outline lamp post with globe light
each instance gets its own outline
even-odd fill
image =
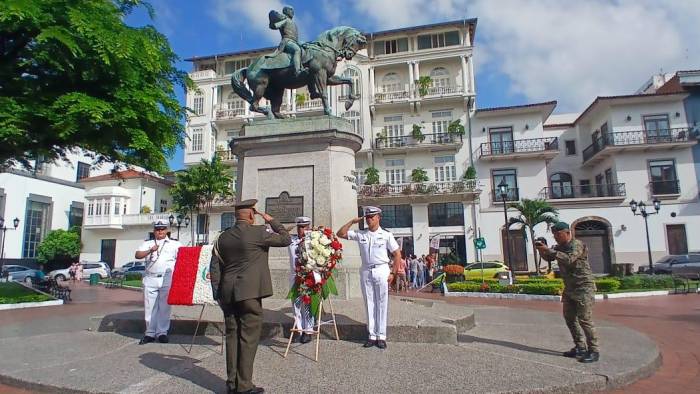
[[[180,228],[182,227],[183,221],[183,215],[179,214],[178,214],[177,218],[175,218],[172,213],[168,218],[171,227],[175,225],[175,220],[177,220],[177,231],[178,236],[177,237],[179,242],[180,236]],[[184,217],[184,222],[186,229],[189,225],[190,221],[189,217]]]
[[[506,241],[504,247],[504,252],[507,266],[512,273],[513,268],[511,265],[511,255],[509,235],[509,226],[507,212],[507,202],[506,204],[509,188],[504,178],[498,185],[498,191],[503,203],[503,207],[505,226]]]
[[[2,231],[2,239],[0,242],[0,273],[4,265],[4,246],[6,235],[6,230],[15,230],[18,228],[20,221],[17,217],[13,220],[13,224],[14,228],[7,228],[5,225],[5,221],[3,217],[0,217],[0,231]]]
[[[661,202],[655,198],[652,203],[656,212],[647,212],[646,208],[646,204],[643,202],[639,202],[639,203],[634,200],[630,201],[630,208],[634,216],[642,216],[644,219],[646,234],[647,249],[648,255],[649,273],[653,275],[653,267],[649,233],[648,222],[647,218],[649,215],[658,214],[661,206]],[[639,213],[636,212],[639,208]]]

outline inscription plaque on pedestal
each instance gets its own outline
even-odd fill
[[[267,197],[265,203],[265,212],[267,213],[282,223],[294,223],[296,217],[303,216],[303,196],[290,196],[288,192],[283,192],[277,197]]]

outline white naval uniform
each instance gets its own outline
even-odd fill
[[[178,241],[172,240],[167,237],[161,240],[151,240],[144,242],[137,251],[148,251],[155,243],[159,246],[158,250],[146,256],[145,261],[146,268],[142,279],[144,295],[144,308],[146,327],[145,335],[152,337],[166,335],[169,329],[171,308],[167,301],[178,250],[181,245]]]
[[[380,227],[374,233],[367,229],[358,231],[349,230],[347,234],[348,239],[358,241],[362,263],[360,270],[361,286],[366,309],[369,335],[369,340],[386,340],[386,334],[388,307],[388,280],[390,272],[389,259],[387,251],[392,253],[400,248],[392,233],[385,230]]]
[[[310,306],[302,302],[301,297],[297,297],[293,302],[295,319],[299,322],[300,326],[299,328],[310,334],[314,332],[314,317],[311,315]],[[297,249],[301,241],[302,240],[295,234],[291,236],[291,244],[288,246],[290,269],[289,277],[290,287],[294,285],[295,279],[295,261]]]

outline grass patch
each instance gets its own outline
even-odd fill
[[[0,283],[0,304],[10,304],[32,302],[41,302],[54,300],[53,298],[36,292],[17,283],[11,282]]]

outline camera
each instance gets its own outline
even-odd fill
[[[546,239],[542,237],[539,237],[535,239],[535,245],[538,246],[547,246],[547,241]]]

